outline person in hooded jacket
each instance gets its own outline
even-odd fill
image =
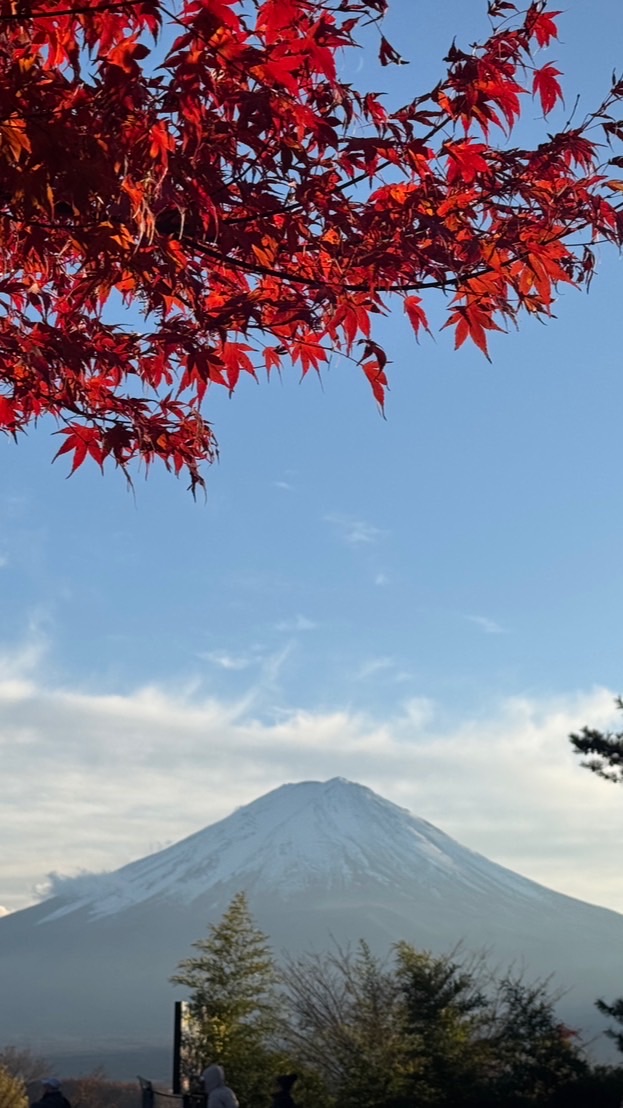
[[[272,1096],[272,1108],[297,1108],[291,1094],[292,1089],[298,1078],[297,1074],[278,1075],[275,1080],[275,1091]]]
[[[62,1092],[60,1081],[56,1078],[44,1078],[41,1083],[43,1090],[41,1098],[32,1104],[31,1108],[71,1108],[70,1103]]]
[[[225,1074],[222,1066],[215,1064],[210,1064],[203,1072],[201,1076],[207,1100],[207,1108],[239,1108],[239,1103],[233,1091],[225,1083]]]

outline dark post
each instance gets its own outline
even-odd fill
[[[182,1032],[182,1022],[183,1002],[176,1000],[174,1012],[173,1065],[172,1092],[178,1095],[182,1093],[181,1080]]]
[[[141,1108],[154,1108],[154,1100],[155,1100],[152,1082],[139,1076],[138,1079],[141,1091]]]

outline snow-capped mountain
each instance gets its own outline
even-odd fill
[[[161,1050],[167,1070],[173,1001],[177,995],[167,981],[194,941],[205,933],[209,922],[217,921],[234,894],[244,888],[258,924],[270,935],[275,952],[318,949],[363,938],[383,954],[399,938],[440,953],[461,944],[466,951],[486,951],[497,967],[521,966],[530,977],[554,975],[554,985],[568,991],[561,1004],[561,1017],[592,1035],[600,1022],[593,1006],[596,997],[619,995],[623,987],[612,978],[623,952],[623,916],[550,891],[465,848],[439,830],[361,786],[340,779],[284,785],[185,840],[109,874],[84,876],[60,882],[50,900],[0,920],[0,994],[12,1002],[0,1005],[0,1043],[20,1041],[57,1059],[85,1051],[121,1075],[138,1072],[140,1050]],[[152,1053],[151,1076],[160,1076]]]
[[[390,897],[405,885],[414,883],[437,898],[445,887],[455,895],[460,886],[464,896],[483,895],[545,901],[554,894],[465,848],[427,822],[375,794],[372,790],[337,777],[325,783],[305,782],[280,787],[216,823],[174,845],[106,875],[81,877],[65,883],[64,894],[50,902],[51,912],[42,923],[84,909],[92,919],[112,915],[155,899],[189,905],[212,892],[220,898],[224,886],[245,890],[250,897],[273,895],[289,903],[310,890],[332,896],[348,890],[364,889],[371,883],[386,889]]]

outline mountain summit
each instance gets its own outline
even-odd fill
[[[120,1077],[146,1068],[141,1051],[152,1050],[148,1073],[157,1078],[168,1066],[173,991],[168,979],[210,923],[218,920],[236,892],[245,890],[258,925],[270,936],[276,953],[318,950],[363,939],[383,955],[401,938],[440,954],[461,944],[465,952],[486,950],[497,968],[522,967],[529,978],[553,976],[553,985],[567,991],[560,1005],[561,1019],[591,1036],[599,1027],[594,998],[612,995],[612,966],[619,964],[623,947],[623,916],[553,892],[461,846],[437,828],[361,786],[338,779],[284,785],[178,843],[111,873],[60,880],[49,900],[0,920],[0,980],[3,995],[11,997],[11,1004],[0,1006],[0,1041],[23,1042],[81,1072],[87,1064],[101,1064]]]
[[[250,898],[272,896],[291,902],[308,891],[334,895],[375,885],[391,896],[409,885],[439,897],[444,889],[471,897],[479,894],[547,899],[552,893],[465,848],[427,822],[374,793],[371,789],[338,777],[325,782],[287,783],[182,841],[109,874],[83,876],[61,882],[57,896],[49,903],[53,910],[42,922],[83,909],[92,918],[114,915],[150,901],[164,899],[187,906],[213,893],[221,902],[224,889],[245,890]]]

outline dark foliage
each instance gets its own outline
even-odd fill
[[[606,780],[616,783],[623,783],[623,732],[602,732],[596,729],[584,726],[579,734],[571,734],[569,738],[575,753],[586,758],[582,765]],[[617,697],[615,702],[618,709],[623,711],[623,698]]]

